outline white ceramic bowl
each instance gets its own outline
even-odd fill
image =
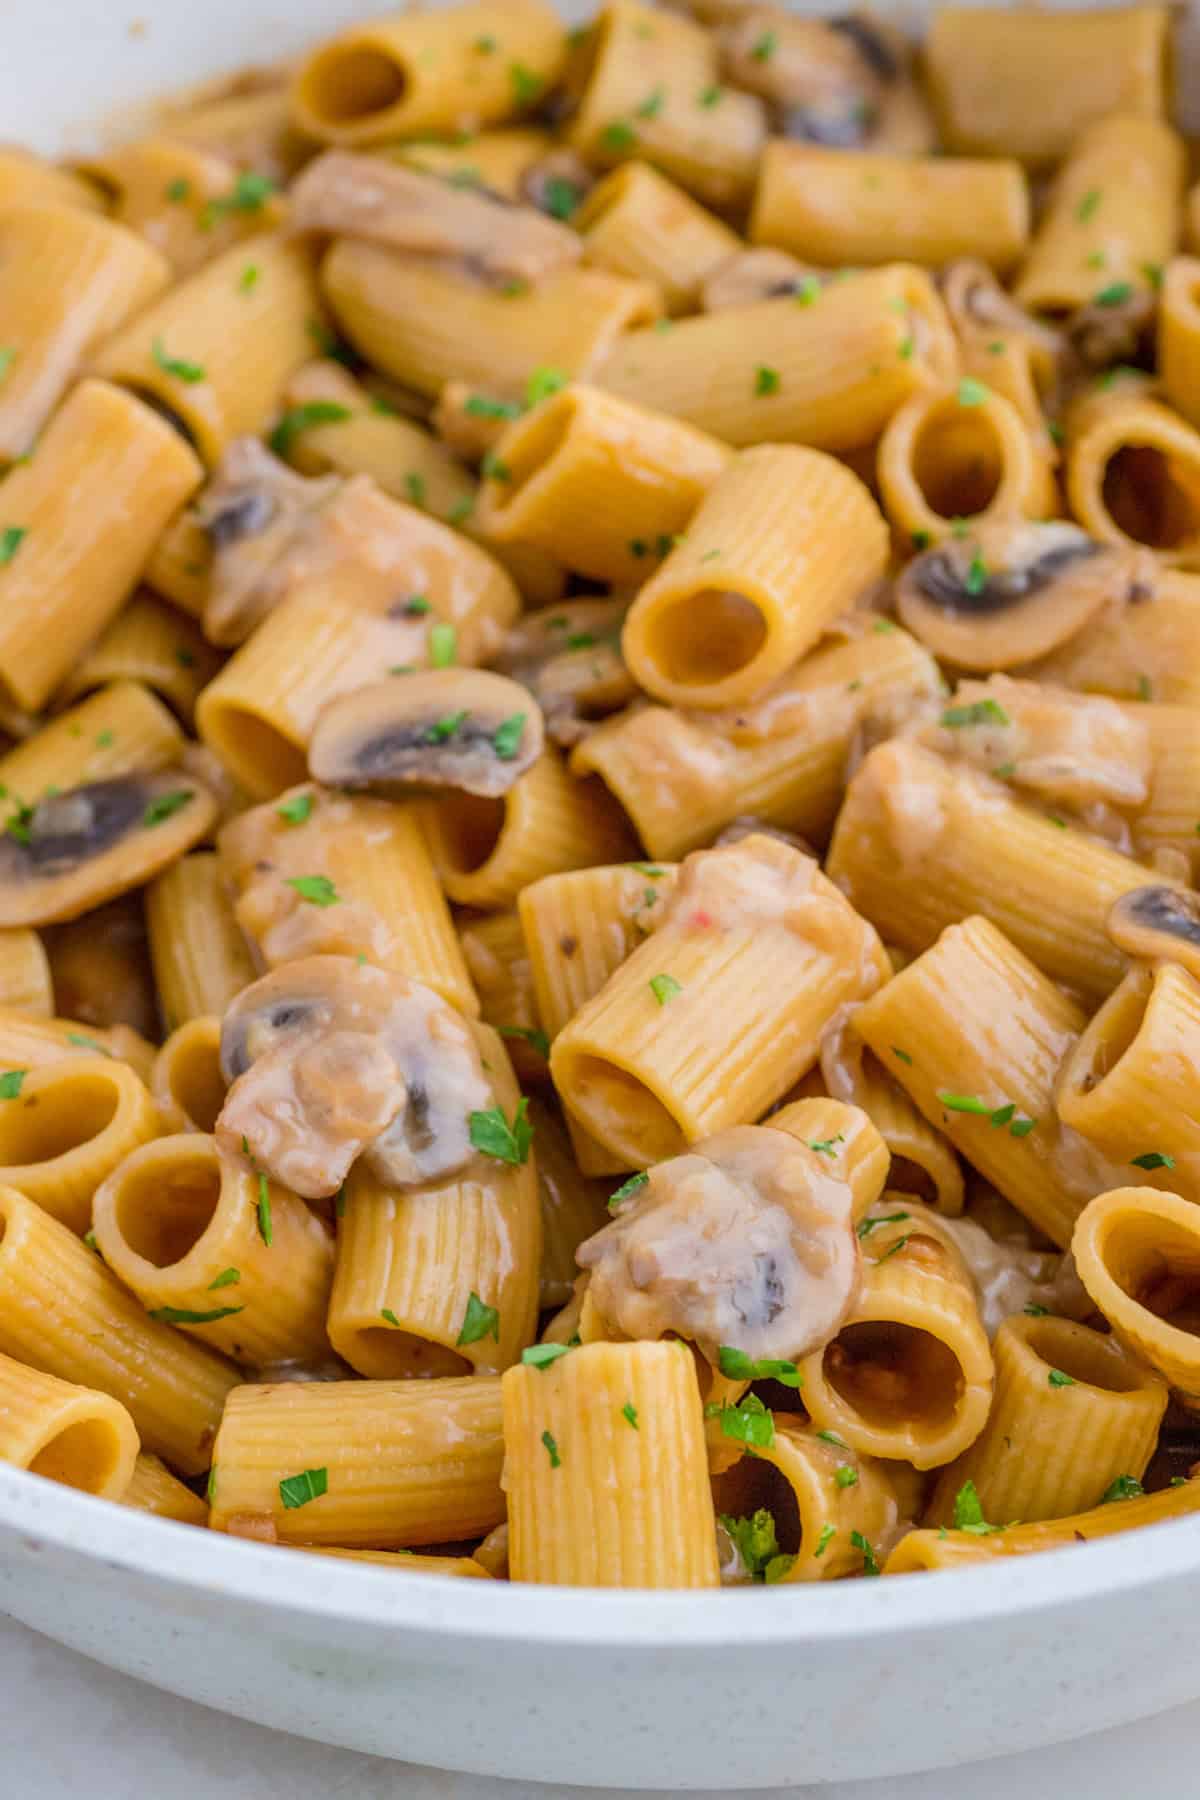
[[[948,1574],[708,1595],[551,1590],[403,1575],[239,1542],[127,1511],[0,1466],[0,1606],[29,1625],[120,1670],[214,1707],[320,1740],[413,1761],[502,1776],[640,1788],[747,1787],[894,1774],[1026,1748],[1142,1717],[1200,1695],[1200,1518],[1061,1552]],[[103,125],[148,96],[248,61],[272,58],[372,7],[359,0],[311,0],[302,8],[266,0],[111,0],[5,0],[2,56],[3,136],[51,148],[84,147]]]

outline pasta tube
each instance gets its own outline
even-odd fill
[[[181,1523],[202,1527],[207,1525],[208,1506],[169,1471],[159,1458],[141,1452],[136,1459],[133,1474],[123,1493],[118,1496],[121,1504]]]
[[[132,681],[159,695],[185,723],[190,724],[199,690],[216,674],[222,658],[207,642],[197,626],[147,592],[140,592],[131,599],[63,683],[56,698],[69,702],[112,683]]]
[[[258,1366],[285,1361],[316,1363],[329,1354],[325,1318],[333,1272],[333,1242],[324,1223],[297,1197],[223,1153],[212,1139],[194,1132],[160,1139],[126,1158],[99,1187],[95,1195],[94,1228],[99,1251],[114,1273],[152,1313],[245,1365]]]
[[[131,1481],[138,1449],[138,1436],[127,1410],[108,1395],[63,1381],[0,1354],[0,1461],[102,1498],[119,1500]]]
[[[5,376],[0,388],[0,467],[28,453],[80,367],[98,343],[156,297],[169,282],[169,266],[159,254],[135,234],[74,204],[9,205],[0,216],[0,257],[6,272],[0,297],[0,342],[6,349]]]
[[[594,1587],[691,1588],[718,1586],[714,1514],[708,1478],[701,1405],[692,1355],[676,1342],[588,1343],[544,1367],[517,1366],[502,1378],[510,1534],[510,1571],[512,1580]]]
[[[692,20],[629,0],[609,0],[581,47],[582,68],[571,76],[582,86],[578,107],[568,125],[568,141],[588,163],[608,167],[633,153],[660,169],[707,204],[723,208],[735,207],[748,198],[766,135],[766,111],[760,98],[733,88],[722,91],[719,106],[704,98],[719,78],[715,40]]]
[[[858,733],[869,724],[902,716],[911,704],[937,697],[941,690],[940,672],[926,649],[889,622],[866,614],[842,622],[836,632],[756,701],[719,714],[646,706],[623,712],[592,731],[573,752],[571,767],[578,773],[596,773],[621,803],[651,856],[671,859],[710,842],[722,828],[741,816],[795,831],[816,842],[827,837],[842,799],[847,761]]]
[[[27,927],[0,931],[0,1009],[42,1018],[50,1018],[55,1010],[50,966],[43,943],[37,932]]]
[[[1155,551],[1166,564],[1200,569],[1200,433],[1170,410],[1131,385],[1117,388],[1099,404],[1069,414],[1065,485],[1073,514],[1088,533],[1102,542],[1124,546],[1141,544]]]
[[[934,946],[907,966],[854,1014],[854,1028],[926,1117],[1026,1217],[1064,1249],[1086,1200],[1113,1176],[1112,1165],[1058,1121],[1054,1101],[1061,1072],[1085,1024],[1085,1014],[986,918],[972,917],[944,931]]]
[[[214,553],[212,544],[194,509],[189,507],[180,510],[170,522],[155,544],[145,570],[145,579],[150,588],[167,598],[179,610],[198,620],[204,614]]]
[[[279,802],[256,807],[227,824],[219,838],[221,867],[237,923],[265,968],[313,954],[360,954],[373,964],[424,983],[464,1012],[477,1013],[478,1005],[446,901],[440,889],[415,810],[386,801],[310,786],[292,791]]]
[[[548,1076],[547,1055],[535,1000],[530,963],[519,916],[515,909],[478,918],[459,932],[466,967],[479,998],[480,1018],[503,1038],[519,1082],[544,1082]]]
[[[925,51],[926,70],[942,138],[949,149],[985,155],[1016,155],[1038,167],[1064,158],[1084,130],[1116,113],[1157,120],[1166,112],[1166,67],[1169,50],[1169,12],[1165,6],[1148,5],[1090,11],[1083,17],[1068,12],[945,6],[934,11]]]
[[[460,1174],[411,1187],[388,1187],[361,1159],[350,1172],[338,1232],[337,1269],[329,1310],[330,1338],[337,1352],[363,1375],[385,1377],[498,1373],[514,1361],[536,1332],[541,1241],[540,1205],[535,1170],[527,1149],[521,1162],[481,1154]],[[478,1043],[504,1119],[519,1118],[520,1094],[501,1040],[487,1026],[477,1026]]]
[[[477,516],[480,529],[494,542],[532,544],[567,566],[603,581],[633,583],[644,577],[648,559],[664,554],[733,459],[727,447],[680,421],[658,415],[592,387],[573,385],[549,397],[506,430],[488,463],[491,472],[481,490]]]
[[[952,381],[957,370],[957,350],[948,317],[926,271],[896,263],[828,285],[805,286],[799,295],[735,306],[676,322],[669,331],[628,331],[593,370],[595,383],[652,409],[681,418],[736,446],[792,440],[840,455],[872,444],[900,403],[932,381]]]
[[[1200,716],[1191,705],[1137,704],[1122,708],[1128,719],[1146,729],[1151,751],[1149,791],[1133,822],[1134,853],[1153,866],[1167,867],[1172,865],[1158,860],[1165,854],[1186,871],[1189,882],[1195,871],[1200,844],[1194,805],[1200,774]],[[1147,693],[1150,676],[1143,674],[1143,693]]]
[[[698,854],[687,862],[654,936],[632,953],[559,1034],[551,1049],[551,1072],[566,1106],[602,1145],[636,1169],[676,1153],[691,1141],[761,1116],[816,1060],[821,1032],[838,1007],[872,992],[888,974],[885,956],[872,930],[842,899],[812,860],[775,838],[755,835],[729,847]],[[715,1040],[701,1022],[716,1017],[738,1020],[737,1028]]]
[[[526,199],[524,180],[527,171],[553,151],[554,141],[546,130],[528,125],[481,131],[462,141],[418,140],[379,152],[452,182],[475,183],[516,203]]]
[[[109,1394],[130,1412],[143,1446],[188,1475],[208,1468],[210,1450],[228,1393],[239,1383],[233,1366],[147,1314],[94,1253],[63,1225],[15,1189],[2,1188],[0,1200],[0,1351],[44,1372]]]
[[[1092,304],[1105,308],[1123,303],[1135,291],[1152,285],[1152,276],[1177,250],[1185,165],[1182,139],[1160,118],[1127,114],[1096,120],[1073,143],[1013,291],[1018,303],[1039,311],[1063,311]]]
[[[635,847],[620,810],[598,783],[573,778],[556,750],[547,744],[537,762],[500,798],[482,798],[452,791],[422,807],[422,819],[433,860],[447,895],[458,905],[492,908],[510,906],[525,886],[551,873],[617,860]]]
[[[828,455],[798,446],[766,445],[740,453],[702,500],[684,538],[639,593],[624,625],[622,648],[628,668],[642,687],[663,701],[714,710],[754,699],[818,641],[824,630],[883,574],[887,553],[887,530],[871,495],[854,474]]]
[[[585,261],[619,274],[657,283],[669,315],[697,311],[702,285],[721,263],[742,250],[741,241],[731,228],[648,163],[634,160],[620,165],[595,186],[571,215],[571,224],[582,235]]]
[[[893,415],[882,435],[877,451],[877,478],[882,503],[902,550],[937,542],[959,528],[963,519],[1009,518],[1015,514],[1039,520],[1056,511],[1056,489],[1048,458],[1013,404],[975,378],[965,378],[956,389],[931,389],[912,398]]]
[[[219,857],[214,851],[198,851],[179,859],[146,888],[146,919],[150,951],[163,1019],[170,1033],[196,1018],[223,1014],[229,1003],[254,977],[254,963],[239,929],[222,878]]]
[[[1069,1516],[1096,1505],[1121,1474],[1140,1479],[1153,1452],[1167,1400],[1166,1384],[1127,1353],[1114,1339],[1063,1318],[1016,1316],[1003,1322],[993,1344],[996,1371],[995,1396],[984,1429],[964,1455],[942,1472],[928,1507],[927,1523],[938,1525],[956,1523],[955,1499],[965,1482],[972,1481],[985,1520],[1000,1525]]]
[[[964,1210],[963,1176],[953,1149],[942,1133],[932,1127],[882,1062],[855,1032],[852,1013],[845,1030],[827,1032],[821,1046],[821,1070],[828,1093],[840,1102],[860,1108],[870,1118],[893,1157],[887,1180],[892,1192],[913,1194],[943,1216],[956,1216]]]
[[[973,1279],[949,1233],[927,1208],[913,1204],[881,1216],[869,1215],[858,1224],[864,1250],[863,1289],[847,1323],[830,1343],[801,1362],[805,1407],[817,1428],[834,1432],[853,1449],[925,1470],[942,1465],[966,1449],[984,1428],[992,1398],[993,1361]]]
[[[1200,1215],[1193,1203],[1173,1193],[1148,1193],[1142,1188],[1123,1187],[1095,1197],[1078,1217],[1071,1249],[1083,1286],[1122,1344],[1165,1379],[1191,1411],[1200,1406],[1200,1342],[1194,1328],[1197,1279],[1200,1274]],[[1129,1469],[1137,1477],[1141,1469]]]
[[[590,1179],[576,1156],[562,1116],[552,1104],[534,1097],[530,1102],[530,1117],[533,1125],[542,1228],[542,1250],[538,1304],[540,1312],[565,1306],[571,1299],[578,1272],[574,1254],[581,1243],[608,1222],[607,1202],[612,1188],[611,1182]]]
[[[17,145],[5,144],[0,153],[0,206],[7,208],[14,204],[55,204],[75,206],[91,212],[104,212],[105,198],[95,184]]]
[[[15,1187],[80,1236],[92,1225],[92,1200],[97,1187],[128,1155],[157,1135],[162,1123],[144,1083],[127,1064],[107,1057],[78,1055],[38,1069],[9,1071],[4,1080],[7,1097],[0,1105],[0,1185]]]
[[[35,710],[43,705],[95,637],[110,623],[127,597],[165,523],[201,481],[201,466],[174,429],[136,398],[102,381],[86,380],[73,389],[41,437],[32,460],[6,476],[0,508],[0,540],[6,548],[0,567],[0,690],[23,707]]]
[[[182,140],[172,132],[110,146],[85,159],[78,167],[110,192],[112,217],[137,234],[164,258],[178,280],[219,254],[283,223],[287,207],[259,162],[252,174],[240,176],[230,157]]]
[[[262,431],[269,421],[283,383],[313,352],[313,324],[322,320],[309,250],[298,240],[272,234],[255,242],[253,253],[254,281],[243,281],[248,252],[239,245],[215,258],[159,299],[106,341],[93,362],[93,372],[152,397],[181,420],[205,462],[212,467],[233,438]]]
[[[456,378],[503,399],[522,397],[531,376],[541,367],[553,367],[572,377],[586,377],[625,330],[656,320],[662,308],[658,291],[650,283],[583,266],[562,268],[523,288],[489,286],[451,264],[410,257],[362,240],[338,239],[325,257],[321,272],[322,289],[348,338],[375,366],[419,394],[435,397],[446,382]]]
[[[64,790],[125,775],[154,772],[179,762],[184,750],[184,738],[173,716],[149,690],[136,682],[118,681],[41,726],[39,730],[0,758],[0,783],[10,800],[33,805],[53,789]]]
[[[998,784],[950,766],[916,745],[894,740],[872,751],[849,783],[826,865],[830,875],[887,940],[917,953],[931,945],[946,926],[981,912],[1047,975],[1097,1002],[1120,978],[1123,962],[1103,930],[1109,908],[1120,895],[1145,883],[1146,869],[1097,841],[1012,801]],[[1046,884],[1045,868],[1054,868],[1054,884]]]
[[[192,1132],[213,1133],[228,1089],[220,1068],[221,1019],[215,1016],[196,1016],[173,1031],[155,1057],[151,1080],[151,1091],[166,1133]]]
[[[1200,1509],[1200,1480],[1189,1480],[1158,1492],[1100,1505],[1063,1519],[1007,1527],[995,1533],[917,1529],[901,1540],[883,1569],[885,1576],[961,1566],[1073,1545],[1187,1516]]]
[[[38,1069],[85,1053],[111,1057],[130,1065],[144,1081],[149,1081],[155,1054],[154,1046],[124,1024],[105,1029],[69,1019],[32,1017],[26,1014],[0,1009],[0,1069]]]
[[[431,14],[398,14],[361,22],[320,46],[301,63],[291,93],[292,115],[301,132],[323,143],[371,144],[420,135],[443,135],[507,121],[548,90],[563,68],[567,34],[555,11],[541,0],[482,0]]]
[[[1152,595],[1127,603],[1121,601],[1099,612],[1086,627],[1044,658],[1021,672],[1031,677],[1090,692],[1138,701],[1148,689],[1154,700],[1173,706],[1191,707],[1200,704],[1200,577],[1164,568]]]
[[[1025,176],[1018,162],[999,157],[987,160],[860,151],[851,158],[841,151],[776,138],[768,143],[761,161],[748,235],[752,243],[782,247],[805,261],[833,267],[906,260],[935,269],[959,256],[975,256],[1002,274],[1012,269],[1026,251],[1030,226],[1030,203]]]
[[[227,1404],[214,1449],[210,1523],[214,1529],[315,1547],[388,1548],[453,1543],[481,1536],[502,1520],[505,1508],[500,1482],[504,1453],[499,1379],[473,1376],[442,1380],[319,1382],[240,1386]]]
[[[1194,426],[1200,427],[1200,259],[1179,256],[1172,259],[1165,270],[1159,308],[1157,349],[1164,393],[1171,406]]]
[[[832,1433],[818,1434],[810,1425],[777,1413],[772,1416],[771,1443],[755,1445],[753,1452],[715,1482],[720,1521],[745,1558],[745,1525],[759,1526],[761,1509],[767,1510],[780,1560],[768,1562],[761,1575],[769,1584],[826,1581],[863,1573],[866,1556],[879,1563],[919,1513],[921,1477],[901,1463],[887,1462],[852,1451]]]

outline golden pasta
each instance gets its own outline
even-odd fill
[[[196,851],[174,863],[146,888],[146,918],[151,956],[164,1024],[170,1032],[197,1018],[222,1013],[238,992],[254,978],[254,963],[236,922],[216,851]]]
[[[52,1063],[44,1068],[9,1072],[5,1079],[10,1096],[0,1106],[0,1185],[14,1187],[81,1236],[91,1227],[93,1195],[103,1180],[135,1150],[157,1136],[161,1128],[158,1112],[145,1085],[128,1065],[113,1058],[85,1054]]]
[[[129,1484],[119,1498],[121,1504],[181,1523],[204,1527],[208,1521],[207,1504],[174,1476],[157,1456],[139,1452]]]
[[[165,701],[185,724],[191,724],[198,693],[219,669],[221,657],[192,622],[144,591],[132,598],[60,687],[58,699],[68,701],[118,682],[136,681]]]
[[[89,1390],[0,1355],[0,1460],[62,1484],[108,1499],[121,1499],[133,1475],[138,1448],[138,1436],[127,1410],[106,1393]]]
[[[228,1088],[220,1067],[221,1019],[203,1015],[191,1018],[172,1032],[155,1056],[150,1082],[151,1092],[165,1132],[213,1132]]]
[[[694,311],[704,282],[742,246],[732,229],[648,163],[636,161],[622,164],[599,182],[572,213],[570,222],[582,235],[585,261],[616,273],[657,283],[670,316]]]

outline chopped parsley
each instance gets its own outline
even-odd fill
[[[753,46],[750,53],[754,60],[762,62],[769,61],[777,49],[778,41],[776,33],[772,31],[766,31],[756,42]]]
[[[636,1430],[640,1429],[637,1409],[631,1401],[627,1401],[621,1409],[622,1415],[630,1426]]]
[[[814,1557],[819,1557],[823,1555],[829,1543],[836,1534],[836,1528],[830,1523],[826,1523],[822,1528],[813,1552]]]
[[[513,1165],[521,1165],[527,1161],[533,1134],[532,1126],[527,1118],[528,1100],[523,1095],[517,1104],[511,1128],[500,1105],[490,1109],[472,1111],[469,1116],[469,1136],[473,1147],[483,1153]]]
[[[191,192],[191,184],[186,178],[178,177],[168,182],[164,190],[164,196],[169,203],[178,204],[187,200]]]
[[[651,978],[649,985],[651,991],[659,1006],[665,1006],[682,992],[682,987],[670,974],[659,974]]]
[[[0,567],[10,563],[27,535],[28,527],[10,526],[0,529]]]
[[[949,708],[942,713],[940,723],[943,727],[956,728],[988,724],[1006,726],[1011,723],[1010,717],[994,699],[988,698],[980,701]]]
[[[1125,1474],[1117,1476],[1102,1496],[1100,1504],[1129,1500],[1143,1496],[1145,1490],[1141,1482],[1131,1475]]]
[[[265,1172],[259,1171],[257,1177],[258,1192],[257,1207],[257,1223],[260,1236],[266,1247],[273,1247],[273,1227],[269,1181]]]
[[[857,1470],[848,1464],[841,1464],[835,1470],[834,1479],[838,1488],[843,1489],[857,1485],[859,1478]]]
[[[1074,1378],[1064,1372],[1057,1369],[1050,1369],[1048,1377],[1048,1385],[1055,1388],[1060,1388],[1076,1384]]]
[[[1173,1156],[1167,1153],[1153,1152],[1147,1152],[1131,1159],[1131,1164],[1144,1170],[1171,1169],[1175,1168],[1175,1160]]]
[[[315,799],[311,792],[304,792],[294,796],[277,806],[276,813],[290,825],[299,825],[307,821],[313,810]]]
[[[778,370],[766,365],[759,365],[755,372],[755,385],[754,389],[756,396],[765,396],[777,393],[780,387],[780,376]]]
[[[19,1097],[25,1077],[29,1071],[23,1068],[8,1070],[0,1073],[0,1099],[7,1100]]]
[[[429,651],[433,667],[440,668],[451,666],[455,663],[457,651],[457,636],[455,627],[451,624],[440,622],[432,626],[429,635]]]
[[[497,1027],[498,1035],[503,1038],[524,1040],[544,1058],[548,1058],[550,1046],[547,1034],[540,1029],[510,1025],[501,1025]]]
[[[1114,283],[1100,290],[1093,296],[1092,305],[1103,308],[1114,308],[1122,305],[1132,297],[1134,290],[1131,282],[1124,281]]]
[[[748,1450],[771,1447],[775,1440],[772,1414],[757,1395],[749,1393],[737,1405],[725,1404],[706,1408],[706,1416],[719,1416],[722,1435],[746,1445]]]
[[[702,90],[697,97],[697,103],[701,108],[710,109],[716,106],[721,101],[723,90],[719,84],[711,84]]]
[[[976,407],[985,403],[989,397],[989,389],[984,383],[976,378],[967,376],[959,381],[957,389],[957,400],[959,405],[966,408]]]
[[[869,1541],[860,1531],[855,1530],[850,1533],[850,1543],[861,1552],[863,1557],[863,1573],[868,1576],[877,1576],[881,1574],[881,1569],[872,1546]]]
[[[545,181],[543,189],[543,200],[544,210],[551,216],[563,221],[568,220],[578,206],[582,196],[577,185],[562,177],[551,177]]]
[[[953,1523],[954,1529],[974,1535],[990,1535],[1004,1528],[990,1524],[985,1519],[975,1483],[968,1479],[957,1492],[953,1505]]]
[[[936,1099],[949,1112],[956,1112],[986,1118],[993,1127],[1000,1128],[1006,1126],[1013,1137],[1022,1138],[1030,1133],[1036,1126],[1038,1120],[1026,1117],[1016,1117],[1016,1104],[1010,1101],[994,1109],[976,1096],[956,1094],[943,1090],[937,1090]]]
[[[208,230],[223,218],[237,213],[252,213],[260,210],[276,190],[276,183],[268,176],[251,171],[240,173],[230,193],[209,200],[201,213],[199,222],[202,229]]]
[[[1030,1300],[1024,1307],[1023,1311],[1025,1315],[1037,1318],[1048,1316],[1049,1310],[1045,1305]]]
[[[501,482],[509,482],[512,478],[511,468],[492,450],[487,450],[481,460],[480,468],[483,478]]]
[[[318,400],[299,405],[286,411],[270,434],[268,441],[270,447],[278,456],[286,458],[297,436],[310,429],[323,424],[343,422],[352,417],[351,410],[337,402]]]
[[[70,1030],[66,1035],[67,1042],[110,1058],[112,1057],[112,1051],[93,1037]]]
[[[640,874],[651,879],[661,878],[666,872],[664,868],[651,864],[639,862],[633,862],[629,866]]]
[[[878,1257],[874,1259],[876,1267],[902,1251],[913,1234],[909,1233],[897,1239]]]
[[[1083,195],[1076,208],[1076,219],[1081,223],[1087,223],[1094,215],[1101,201],[1101,190],[1097,188],[1091,188]]]
[[[143,813],[142,821],[145,826],[150,827],[160,824],[188,806],[195,799],[194,790],[176,790],[158,796],[147,805]]]
[[[258,266],[254,264],[247,264],[242,271],[237,284],[239,292],[250,293],[257,285],[261,272]]]
[[[295,1510],[328,1493],[328,1471],[326,1467],[308,1469],[296,1475],[282,1479],[279,1483],[279,1493],[284,1509]]]
[[[844,1141],[844,1135],[840,1133],[833,1138],[826,1140],[803,1140],[808,1148],[817,1154],[832,1157],[836,1156],[836,1145]]]
[[[206,1487],[206,1501],[210,1507],[214,1504],[216,1488],[217,1467],[214,1463],[209,1469]]]
[[[305,875],[286,879],[286,884],[296,892],[303,901],[324,908],[339,903],[340,897],[332,880],[326,875]]]
[[[407,471],[404,476],[404,486],[409,503],[417,507],[424,507],[426,500],[426,484],[425,477],[417,471]]]
[[[610,1211],[623,1201],[639,1191],[648,1184],[649,1176],[647,1172],[639,1172],[630,1176],[610,1197],[607,1204]]]
[[[454,714],[445,716],[434,723],[425,734],[425,741],[433,745],[444,743],[457,734],[469,715],[468,711],[462,710]]]
[[[718,1515],[719,1521],[738,1551],[743,1565],[753,1581],[769,1583],[780,1580],[789,1572],[795,1561],[795,1556],[781,1554],[778,1543],[776,1524],[772,1514],[767,1508],[760,1508],[751,1517],[735,1517],[723,1514]]]
[[[499,1309],[485,1304],[473,1290],[469,1297],[461,1328],[456,1341],[457,1346],[468,1346],[489,1336],[499,1343],[500,1325]]]
[[[891,1214],[865,1218],[860,1221],[855,1228],[857,1237],[861,1240],[870,1235],[873,1230],[882,1225],[907,1221],[912,1217],[908,1211],[899,1211]]]
[[[240,1270],[235,1267],[229,1267],[220,1272],[208,1286],[208,1291],[214,1291],[230,1285],[235,1285],[241,1282]]]
[[[987,565],[981,553],[977,549],[973,554],[969,567],[965,583],[965,590],[970,597],[977,597],[983,593],[987,585],[989,576]]]
[[[913,1062],[912,1055],[901,1048],[896,1046],[891,1046],[892,1053],[895,1057],[906,1065],[911,1066]]]
[[[537,100],[545,85],[542,77],[531,71],[518,61],[510,64],[508,73],[516,105],[521,107],[530,105]]]
[[[12,347],[0,347],[0,384],[7,376],[17,355],[16,349]]]
[[[718,1363],[721,1373],[729,1379],[750,1381],[762,1379],[774,1379],[791,1388],[798,1388],[803,1384],[801,1375],[794,1361],[779,1359],[753,1359],[745,1352],[733,1346],[721,1345],[718,1354]]]
[[[155,362],[166,373],[187,384],[195,384],[206,380],[206,371],[204,365],[168,355],[161,337],[156,337],[153,342],[152,351]]]
[[[207,1311],[198,1311],[168,1306],[150,1310],[148,1317],[157,1321],[175,1325],[201,1325],[211,1323],[239,1313],[245,1308],[241,1306],[220,1307]]]
[[[798,284],[793,295],[794,303],[802,307],[813,305],[821,293],[821,281],[816,275],[809,275],[802,278]]]
[[[525,397],[525,406],[531,409],[547,398],[559,392],[569,384],[570,377],[563,371],[552,366],[540,366],[533,371],[527,382]]]
[[[666,96],[665,89],[659,84],[635,109],[635,117],[646,119],[653,119],[660,113]]]
[[[519,403],[498,400],[480,393],[473,393],[467,397],[463,409],[468,415],[490,419],[513,420],[520,417],[522,409]]]
[[[604,148],[616,152],[626,151],[634,147],[637,141],[637,134],[629,122],[615,121],[606,126],[601,135],[601,142]]]
[[[569,1344],[549,1342],[536,1344],[528,1347],[522,1352],[522,1364],[539,1369],[545,1369],[570,1352],[573,1346]]]
[[[548,1454],[551,1468],[556,1469],[561,1466],[561,1459],[556,1440],[548,1429],[541,1434],[541,1441]]]

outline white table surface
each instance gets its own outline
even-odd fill
[[[147,1795],[186,1795],[188,1800],[295,1800],[298,1795],[319,1795],[321,1800],[584,1800],[624,1800],[617,1791],[506,1782],[418,1769],[285,1736],[158,1692],[68,1651],[0,1616],[0,1715],[4,1728],[3,1789],[16,1800],[128,1800]],[[1145,1724],[1109,1731],[1073,1744],[935,1775],[917,1775],[890,1782],[852,1782],[823,1787],[759,1790],[760,1800],[989,1800],[1190,1800],[1197,1792],[1196,1770],[1200,1755],[1199,1701]],[[719,1800],[707,1793],[692,1800]]]

